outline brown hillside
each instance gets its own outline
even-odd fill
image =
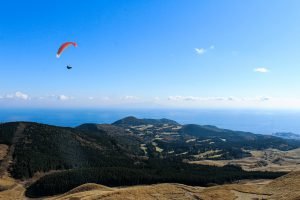
[[[169,199],[177,199],[188,200],[192,199],[215,200],[252,200],[256,199],[258,200],[267,199],[290,200],[300,199],[300,171],[298,172],[293,172],[287,175],[271,181],[267,181],[263,180],[259,181],[244,181],[240,183],[209,187],[193,187],[180,184],[159,184],[147,186],[138,186],[119,188],[110,189],[104,186],[93,184],[85,184],[63,195],[50,198],[48,199],[55,200],[80,199],[87,200],[96,199],[113,200],[130,200],[141,199],[149,200],[160,199],[164,200]]]
[[[279,178],[272,181],[268,180],[244,181],[239,183],[209,187],[195,187],[179,184],[159,184],[144,186],[137,186],[117,188],[111,188],[96,184],[85,184],[76,188],[75,188],[64,194],[52,197],[44,198],[50,200],[91,200],[95,199],[112,200],[134,200],[138,199],[149,200],[160,199],[165,200],[169,199],[178,200],[189,200],[193,199],[214,200],[253,200],[255,199],[260,200],[265,199],[288,200],[293,200],[300,199],[300,171],[298,172],[294,172]],[[16,200],[27,199],[24,196],[24,186],[10,178],[4,178],[0,181],[3,191],[0,192],[0,200],[12,199]]]

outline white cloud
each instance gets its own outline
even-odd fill
[[[195,50],[198,55],[202,55],[208,51],[210,50],[214,50],[216,48],[214,47],[216,46],[212,45],[207,48],[195,48]]]
[[[58,98],[56,99],[63,101],[70,100],[71,98],[65,95],[60,95],[56,97]]]
[[[256,68],[255,67],[254,72],[263,73],[267,73],[270,71],[266,68],[262,67],[258,68]]]
[[[195,48],[196,53],[200,55],[204,54],[206,51],[204,48]]]
[[[26,100],[30,99],[29,98],[29,95],[18,91],[18,92],[15,93],[15,97],[19,99]]]
[[[0,96],[0,99],[13,99],[26,100],[30,100],[30,96],[29,95],[19,91],[18,91],[13,94],[7,94],[3,96]]]
[[[49,94],[42,96],[29,97],[29,95],[26,96],[26,94],[17,92],[15,95],[7,94],[4,98],[8,99],[17,98],[25,100],[35,100],[49,102],[58,101],[62,101],[73,100],[76,99],[72,96],[68,96],[63,94],[59,95],[55,94]],[[96,98],[92,97],[85,97],[89,100],[93,100]]]

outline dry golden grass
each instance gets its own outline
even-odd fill
[[[3,176],[0,180],[0,191],[2,191],[10,189],[16,185],[16,184],[15,180],[9,177]]]
[[[155,184],[157,185],[141,186],[136,186],[121,188],[115,188],[110,190],[104,189],[93,189],[87,188],[89,189],[85,191],[81,190],[81,191],[77,193],[71,194],[66,193],[66,194],[51,198],[48,200],[58,200],[77,199],[88,200],[92,199],[117,200],[129,200],[142,199],[147,200],[160,199],[164,200],[169,199],[200,199],[199,195],[203,188],[197,187],[191,187],[179,184]]]
[[[300,199],[300,171],[296,171],[298,172],[293,172],[279,178],[266,185],[261,188],[262,190],[273,194],[271,199],[292,200]]]
[[[75,188],[64,194],[56,196],[43,198],[49,200],[94,200],[98,199],[109,200],[152,200],[156,199],[167,200],[171,199],[174,200],[191,200],[195,199],[197,200],[201,199],[206,200],[243,200],[266,199],[291,200],[300,199],[300,171],[298,172],[294,172],[279,178],[272,181],[261,180],[251,181],[246,181],[246,180],[236,184],[231,184],[209,187],[194,187],[181,184],[169,183],[171,184],[157,184],[145,186],[136,186],[117,188],[112,188],[96,184],[85,184],[76,188]],[[8,177],[1,179],[0,182],[8,186],[4,191],[0,192],[0,200],[18,200],[25,199],[24,194],[25,189],[23,185]]]
[[[9,148],[8,145],[2,144],[0,144],[0,160],[3,160],[6,155],[7,155],[8,149]]]
[[[216,166],[223,166],[228,164],[232,164],[241,166],[244,170],[251,171],[274,171],[278,172],[279,171],[288,172],[300,170],[300,148],[289,151],[282,151],[274,149],[269,149],[262,151],[249,151],[253,155],[250,157],[233,160],[207,160],[191,161],[188,163]]]
[[[112,188],[97,184],[91,183],[87,183],[89,184],[85,184],[77,187],[73,189],[66,193],[68,196],[68,194],[72,194],[77,193],[90,191],[94,190],[101,191],[114,191],[114,189],[112,189]]]
[[[3,176],[0,180],[0,186],[1,190],[0,195],[0,200],[13,200],[24,199],[24,195],[25,189],[22,185],[18,183],[13,179],[9,177],[5,176]]]

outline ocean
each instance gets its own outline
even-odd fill
[[[174,120],[182,124],[187,124],[214,125],[219,127],[228,129],[246,131],[263,134],[269,134],[277,132],[291,132],[300,134],[300,111],[267,110],[230,110],[194,109],[129,109],[0,109],[0,122],[23,121],[27,121],[43,123],[60,126],[74,127],[84,123],[110,123],[127,116],[134,116],[140,118],[166,118]]]

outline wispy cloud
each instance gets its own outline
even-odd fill
[[[267,68],[263,67],[258,67],[260,68],[256,68],[255,67],[254,72],[261,73],[268,73],[269,71]]]
[[[198,55],[203,55],[205,53],[210,50],[214,50],[216,48],[214,47],[216,46],[212,45],[207,48],[196,48],[194,49]]]
[[[195,48],[196,53],[200,55],[204,54],[206,51],[204,48]]]
[[[29,99],[29,95],[18,91],[18,92],[15,93],[15,97],[19,99],[28,100]]]

